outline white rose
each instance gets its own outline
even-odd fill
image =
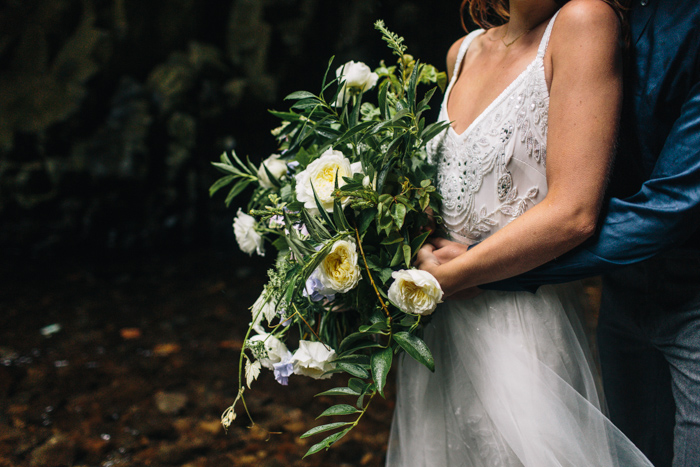
[[[254,252],[261,256],[264,256],[264,248],[262,236],[255,230],[256,222],[253,217],[243,212],[239,208],[236,219],[234,219],[233,226],[235,237],[240,249],[244,252],[250,255]]]
[[[439,283],[431,274],[425,271],[414,269],[396,271],[392,273],[393,282],[388,291],[388,296],[390,300],[406,313],[422,315],[429,315],[434,311],[438,303],[442,302],[443,293]]]
[[[249,340],[249,344],[253,344],[257,342],[263,342],[267,354],[267,358],[262,358],[258,360],[262,365],[262,366],[271,370],[273,369],[273,365],[291,357],[291,353],[287,348],[285,344],[272,334],[264,333],[252,336]]]
[[[342,86],[335,105],[342,105],[347,102],[353,93],[366,91],[372,88],[376,85],[378,78],[377,73],[372,72],[370,68],[365,64],[361,62],[350,61],[336,70],[336,75]]]
[[[343,177],[352,178],[353,170],[360,171],[362,167],[352,163],[338,150],[328,149],[317,159],[312,162],[301,172],[295,175],[297,200],[304,203],[305,208],[312,214],[319,214],[314,197],[314,189],[323,208],[332,213],[334,201],[332,194],[335,188],[336,174],[339,188],[344,185]]]
[[[287,173],[287,166],[285,161],[280,159],[280,155],[276,154],[273,154],[263,161],[259,168],[257,173],[259,182],[263,188],[273,188],[274,186],[272,182],[269,178],[265,168],[272,174],[275,179],[278,179]]]
[[[361,277],[360,268],[358,265],[358,255],[355,240],[338,240],[333,245],[331,250],[318,267],[315,272],[317,276],[324,288],[321,293],[327,295],[331,293],[344,293],[356,287]]]
[[[275,300],[271,298],[266,298],[266,293],[264,289],[261,294],[251,307],[251,311],[253,322],[257,332],[262,333],[259,326],[259,325],[264,317],[270,324],[277,315]]]
[[[323,374],[335,368],[335,364],[331,362],[336,359],[336,353],[321,343],[301,340],[298,349],[293,355],[292,361],[294,366],[294,374],[309,376],[315,379],[325,379],[330,378],[331,374]]]

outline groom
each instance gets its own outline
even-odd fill
[[[538,285],[572,280],[603,273],[603,291],[598,332],[598,341],[606,396],[612,421],[645,453],[656,467],[700,467],[700,8],[697,0],[633,0],[634,4],[629,12],[631,37],[625,81],[625,97],[617,163],[610,188],[611,195],[600,223],[598,235],[589,242],[559,259],[518,277],[482,287],[509,290],[535,290]],[[460,253],[454,243],[436,238],[434,253],[442,263]]]

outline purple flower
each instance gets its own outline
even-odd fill
[[[323,292],[325,289],[319,278],[313,273],[307,280],[304,288],[303,295],[309,297],[312,301],[317,302],[326,299],[330,301],[334,300],[336,294],[324,294]]]
[[[299,165],[299,162],[297,161],[292,161],[287,163],[287,169],[288,167],[287,174],[289,176],[291,176],[295,170]]]
[[[288,358],[286,358],[281,362],[273,364],[273,371],[275,379],[279,384],[284,385],[288,385],[288,378],[293,372],[294,365],[291,361],[291,353],[289,353]]]
[[[269,220],[269,227],[272,228],[280,228],[285,226],[285,222],[283,216],[279,215],[273,215]]]
[[[294,224],[293,227],[303,236],[309,236],[309,233],[307,228],[305,224],[300,222],[301,223]]]

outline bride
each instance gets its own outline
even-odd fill
[[[415,265],[435,275],[447,297],[424,332],[435,359],[435,374],[409,358],[400,361],[397,401],[387,459],[388,466],[485,466],[573,466],[651,466],[648,460],[606,419],[593,376],[594,370],[577,314],[580,292],[578,284],[541,287],[536,293],[487,291],[468,299],[475,285],[511,277],[555,258],[593,235],[610,167],[621,105],[620,24],[614,8],[603,0],[574,0],[558,3],[553,0],[464,0],[480,29],[457,41],[448,52],[448,71],[451,76],[439,117],[452,123],[447,131],[429,143],[429,153],[438,167],[438,186],[443,199],[441,216],[452,241],[438,240],[439,246],[453,251],[451,261],[436,257],[430,244],[419,252]],[[500,27],[490,23],[501,17]]]

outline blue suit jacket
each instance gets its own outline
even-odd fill
[[[625,94],[620,132],[620,145],[610,189],[610,197],[603,211],[597,235],[583,245],[556,260],[515,278],[487,285],[483,288],[507,290],[533,290],[540,284],[563,282],[600,274],[618,267],[642,261],[658,253],[674,248],[700,249],[700,72],[700,5],[697,0],[636,0],[629,14],[631,33],[631,42],[625,74]]]

